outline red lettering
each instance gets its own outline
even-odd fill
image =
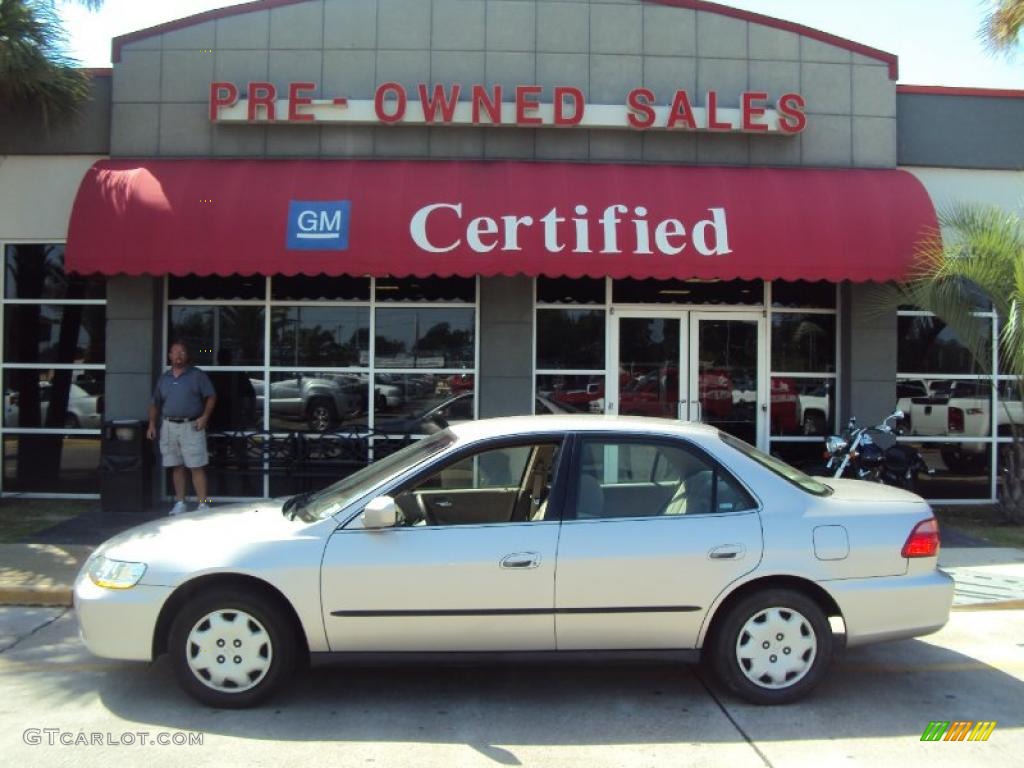
[[[785,93],[778,99],[777,108],[781,116],[778,123],[780,131],[786,134],[796,134],[801,132],[806,128],[807,119],[804,110],[806,106],[805,99],[798,93]]]
[[[671,129],[679,123],[692,130],[696,129],[696,123],[690,103],[687,94],[685,90],[680,90],[676,92],[670,111],[667,127]]]
[[[629,111],[627,118],[632,127],[638,129],[648,129],[655,123],[655,112],[651,105],[656,97],[652,90],[644,88],[637,88],[630,91],[627,97],[627,104]]]
[[[493,99],[488,98],[488,92],[480,85],[474,85],[472,89],[472,122],[478,125],[481,121],[481,107],[485,110],[491,123],[497,125],[501,125],[501,108],[502,88],[499,84],[494,86]]]
[[[421,83],[418,87],[421,103],[426,123],[430,124],[435,122],[438,110],[440,109],[443,122],[449,123],[453,122],[455,109],[461,92],[461,86],[457,84],[452,86],[450,95],[445,94],[444,85],[436,84],[433,89],[432,94],[428,96],[427,85]]]
[[[707,94],[706,110],[707,108],[707,127],[709,131],[726,131],[734,129],[731,123],[718,120],[717,92],[710,90]]]
[[[229,82],[212,82],[210,88],[210,98],[209,115],[211,121],[216,121],[220,108],[232,106],[237,103],[239,94],[237,86],[233,83]]]
[[[375,110],[378,120],[386,124],[394,124],[404,119],[407,108],[407,94],[402,85],[394,82],[389,82],[379,85],[375,93]],[[395,111],[390,114],[385,111],[385,101],[389,94],[394,95],[396,102]]]
[[[763,102],[767,100],[769,94],[762,92],[744,92],[742,95],[742,123],[744,131],[748,131],[763,132],[768,131],[768,126],[763,123],[755,122],[755,119],[764,115],[766,110],[762,106],[755,105],[755,102]]]
[[[298,113],[298,107],[304,105],[310,105],[313,99],[300,95],[301,91],[315,90],[316,84],[312,82],[295,82],[289,84],[289,101],[288,120],[295,122],[310,122],[315,120],[314,115],[306,113]]]
[[[516,123],[519,125],[540,125],[543,121],[541,117],[527,114],[539,110],[539,98],[543,90],[541,86],[533,86],[516,86]]]
[[[262,82],[249,82],[248,87],[248,111],[247,118],[250,123],[258,120],[258,109],[262,106],[266,111],[265,120],[276,121],[276,88],[272,83]]]
[[[580,124],[583,119],[585,111],[584,96],[580,88],[559,86],[554,88],[554,125],[559,126],[571,126]],[[565,115],[565,101],[566,97],[573,102],[574,108],[571,118]]]

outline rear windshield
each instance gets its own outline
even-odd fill
[[[781,460],[759,450],[745,442],[725,433],[720,432],[719,437],[726,444],[808,493],[818,496],[826,496],[832,494],[832,488],[807,475]]]

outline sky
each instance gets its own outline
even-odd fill
[[[898,55],[900,68],[899,82],[905,84],[1024,89],[1024,45],[1012,57],[989,55],[977,38],[977,31],[991,0],[809,0],[726,0],[723,4],[801,24]],[[67,0],[63,12],[70,39],[71,54],[86,67],[110,67],[111,36],[116,36],[214,8],[238,4],[227,0],[106,0],[100,12],[89,12],[74,2]]]

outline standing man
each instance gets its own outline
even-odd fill
[[[187,511],[185,501],[187,482],[185,467],[189,468],[199,504],[198,510],[208,509],[207,482],[205,467],[208,462],[206,427],[216,403],[215,391],[207,374],[189,364],[189,355],[185,343],[176,339],[170,346],[168,357],[171,367],[161,375],[156,385],[149,409],[148,439],[154,440],[158,432],[157,419],[163,415],[159,431],[163,467],[173,468],[173,480],[176,502],[169,514],[176,515]]]

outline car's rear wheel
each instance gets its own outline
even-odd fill
[[[734,605],[717,628],[711,640],[711,660],[716,676],[734,693],[752,703],[765,705],[789,703],[806,695],[820,682],[831,660],[833,646],[831,629],[826,616],[815,602],[800,592],[784,589],[767,589],[744,598]]]
[[[267,698],[284,683],[294,670],[296,647],[293,628],[281,609],[263,596],[225,589],[212,591],[187,602],[172,624],[168,647],[176,677],[184,690],[202,703],[221,708],[238,708],[252,706]]]

